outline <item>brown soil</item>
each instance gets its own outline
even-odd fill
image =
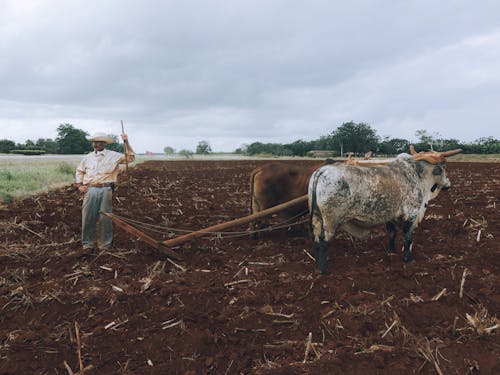
[[[312,245],[303,224],[266,233],[259,241],[235,234],[197,239],[174,249],[185,258],[175,265],[155,250],[117,227],[112,251],[84,256],[79,245],[81,196],[71,187],[9,204],[0,211],[0,374],[66,374],[80,369],[79,355],[86,374],[399,374],[403,373],[500,374],[500,343],[496,315],[500,312],[499,225],[500,191],[499,187],[500,163],[456,163],[448,163],[448,175],[454,186],[431,202],[425,218],[415,233],[413,251],[415,260],[405,265],[400,254],[388,255],[385,231],[377,230],[367,241],[354,241],[342,234],[331,243],[328,265],[331,276],[316,275],[309,253]],[[150,161],[131,168],[129,189],[124,175],[115,195],[114,212],[142,223],[193,230],[247,215],[249,208],[248,173],[263,161]],[[171,237],[162,230],[147,233],[159,241]],[[310,161],[292,161],[296,164],[310,165]],[[463,293],[460,297],[460,287],[464,274]],[[312,340],[306,356],[307,338]],[[247,230],[244,226],[230,231]]]

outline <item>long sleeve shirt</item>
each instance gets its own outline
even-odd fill
[[[120,170],[119,165],[125,163],[125,161],[132,162],[135,160],[135,154],[130,152],[131,153],[124,154],[106,149],[102,151],[93,151],[86,155],[79,164],[76,169],[76,183],[86,185],[91,184],[112,183],[116,182],[118,174]]]

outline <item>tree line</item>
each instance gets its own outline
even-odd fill
[[[330,151],[332,156],[342,156],[349,152],[358,155],[370,152],[381,155],[396,155],[404,152],[408,153],[411,142],[405,139],[398,138],[380,137],[372,127],[365,123],[348,122],[343,124],[329,134],[312,141],[298,140],[288,144],[255,142],[241,147],[235,152],[248,155],[265,154],[270,154],[278,156],[306,156],[315,150]],[[443,151],[460,148],[466,153],[475,154],[493,154],[500,153],[500,140],[490,137],[484,137],[470,143],[462,142],[456,139],[447,139],[440,136],[431,134],[424,130],[417,130],[415,134],[418,140],[414,145],[417,151],[426,151],[430,150]]]
[[[372,127],[365,123],[347,122],[338,127],[329,134],[310,141],[298,140],[288,144],[255,142],[238,148],[233,152],[246,155],[269,154],[279,156],[306,156],[315,150],[330,151],[332,156],[342,156],[347,153],[353,153],[358,156],[370,151],[380,155],[394,155],[409,151],[410,140],[398,138],[380,137]],[[24,153],[73,154],[83,154],[92,150],[92,144],[87,138],[89,134],[83,130],[75,128],[72,124],[65,123],[58,126],[56,140],[48,139],[28,140],[22,144],[5,139],[0,140],[0,153]],[[429,150],[442,151],[459,148],[463,149],[464,153],[479,154],[495,154],[500,153],[500,141],[492,137],[483,137],[469,143],[462,142],[456,139],[449,139],[429,133],[425,130],[417,130],[415,135],[418,140],[415,144],[416,151],[425,151]],[[212,150],[209,143],[203,140],[199,142],[196,148],[196,154],[210,154]],[[113,144],[106,147],[119,152],[123,152],[123,145],[118,142],[118,136],[110,135],[117,141]],[[179,154],[189,157],[194,153],[189,150],[180,150]],[[163,151],[167,154],[172,154],[176,151],[168,145]]]
[[[0,153],[13,153],[36,154],[46,153],[51,154],[83,154],[93,150],[92,143],[86,138],[90,135],[83,130],[75,128],[72,124],[60,124],[57,128],[57,135],[56,139],[47,139],[41,138],[35,141],[29,139],[24,143],[16,143],[10,140],[4,139],[0,140]],[[118,143],[118,136],[114,135],[109,135],[115,139],[115,143],[107,146],[108,149],[120,152],[124,152],[123,145]]]

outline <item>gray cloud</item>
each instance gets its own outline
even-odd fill
[[[448,138],[471,141],[482,136],[500,136],[497,124],[500,74],[497,68],[500,64],[500,4],[495,1],[472,2],[396,1],[377,2],[283,1],[108,1],[90,5],[84,1],[42,0],[7,1],[0,2],[0,111],[1,137],[24,142],[27,138],[54,137],[57,124],[69,122],[89,132],[103,130],[116,134],[120,131],[119,120],[123,119],[138,151],[161,151],[166,144],[178,148],[194,148],[199,140],[209,140],[215,150],[232,151],[242,143],[262,142],[289,142],[299,139],[315,139],[330,132],[345,121],[367,122],[381,135],[412,139],[416,130],[426,129]]]

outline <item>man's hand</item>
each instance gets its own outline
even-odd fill
[[[128,142],[128,135],[126,134],[122,134],[121,136],[123,141],[126,143]]]
[[[88,188],[87,186],[82,184],[78,184],[78,190],[83,194],[85,194],[87,192]]]

